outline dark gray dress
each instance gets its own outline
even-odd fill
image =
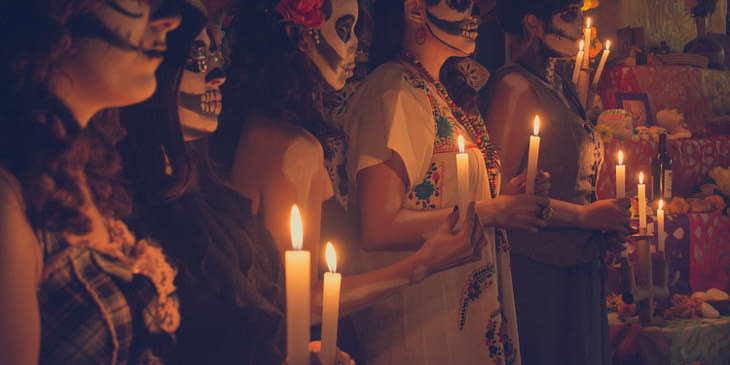
[[[599,242],[602,238],[600,234],[574,229],[545,229],[538,233],[510,231],[509,236],[513,246],[511,259],[519,332],[523,364],[585,364],[598,365],[611,363],[605,300],[603,251]],[[500,80],[510,73],[518,73],[528,81],[548,116],[551,125],[542,130],[538,167],[551,173],[552,185],[551,198],[583,205],[594,201],[597,172],[602,161],[602,144],[591,124],[585,121],[584,113],[568,76],[564,81],[558,73],[549,73],[549,83],[517,64],[503,67],[493,74],[480,101],[480,107],[483,113],[488,109],[492,94]],[[520,171],[525,168],[528,156],[525,152]]]

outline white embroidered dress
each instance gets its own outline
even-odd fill
[[[406,288],[359,314],[357,323],[368,364],[388,365],[417,364],[421,365],[520,364],[513,293],[509,262],[509,245],[500,231],[496,236],[494,227],[484,227],[488,244],[483,248],[481,260],[435,274],[418,284]],[[471,198],[475,200],[491,199],[488,171],[481,153],[464,127],[454,118],[449,107],[432,85],[423,78],[415,67],[399,62],[388,62],[371,73],[352,100],[346,121],[346,129],[350,143],[348,150],[348,176],[353,187],[359,170],[388,161],[394,152],[403,160],[409,178],[409,188],[404,199],[403,208],[416,210],[449,209],[457,204],[456,139],[459,133],[466,138],[470,173],[469,177]],[[368,253],[361,251],[363,269],[370,270],[385,266],[407,257],[413,252],[382,252]],[[495,174],[496,186],[499,187],[499,176]]]

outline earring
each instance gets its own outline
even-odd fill
[[[417,29],[415,37],[416,38],[415,40],[418,45],[423,45],[426,39],[426,30],[424,26],[422,26]]]
[[[319,45],[320,43],[320,33],[319,29],[308,29],[308,33],[313,39],[315,43],[315,44]]]

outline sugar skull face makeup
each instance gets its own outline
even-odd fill
[[[545,44],[548,48],[559,56],[564,57],[574,56],[578,51],[578,45],[582,35],[583,17],[579,4],[575,4],[560,12],[553,14],[550,20],[546,25],[544,35],[542,39]]]
[[[315,49],[307,53],[309,57],[319,70],[326,83],[336,90],[343,89],[346,80],[352,76],[355,65],[355,58],[357,51],[358,41],[354,30],[358,20],[358,5],[357,0],[325,0],[322,9],[326,17],[325,21],[317,31],[319,35],[318,42],[315,37]]]
[[[221,50],[221,38],[219,33],[215,31],[216,27],[210,27],[202,32],[192,43],[189,56],[185,63],[185,67],[182,73],[178,93],[178,113],[184,138],[187,141],[203,137],[215,131],[218,125],[218,118],[222,110],[221,96],[219,88],[225,81],[225,76],[222,70],[223,58]]]
[[[478,34],[479,18],[478,8],[475,4],[473,0],[441,0],[438,4],[430,7],[426,11],[427,20],[426,23],[427,27],[436,38],[447,45],[462,52],[467,55],[474,52]]]

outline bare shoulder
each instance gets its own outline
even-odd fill
[[[262,159],[267,157],[262,155],[266,153],[271,157],[283,157],[289,150],[294,149],[299,153],[303,153],[309,155],[313,154],[317,156],[323,157],[323,151],[320,142],[310,133],[303,128],[291,124],[285,123],[265,117],[259,116],[251,119],[242,137],[241,142],[247,145],[246,149],[255,149],[257,155],[261,154]]]
[[[512,72],[507,74],[498,81],[497,86],[497,92],[505,92],[513,94],[523,95],[530,94],[534,94],[530,85],[529,81],[522,75],[516,72]]]
[[[0,167],[0,264],[7,268],[9,264],[14,267],[22,263],[35,274],[35,278],[40,278],[41,256],[41,250],[34,232],[27,218],[20,185],[13,175]],[[19,270],[24,271],[19,266]]]

